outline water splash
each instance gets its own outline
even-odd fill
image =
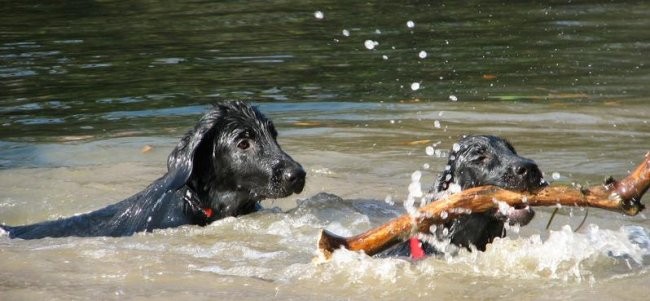
[[[408,195],[404,203],[404,207],[411,216],[416,217],[417,215],[417,209],[415,205],[416,198],[422,198],[424,195],[421,189],[421,185],[420,181],[422,173],[419,170],[412,173],[411,178],[411,182],[408,187]]]
[[[548,239],[544,240],[538,235],[522,238],[513,239],[509,238],[498,239],[487,247],[486,252],[461,252],[460,256],[448,258],[448,263],[452,264],[465,265],[463,269],[480,275],[529,279],[545,278],[566,281],[594,281],[597,273],[607,266],[612,267],[623,265],[630,269],[643,267],[643,257],[648,255],[648,249],[644,250],[628,238],[628,231],[625,227],[618,230],[602,230],[591,224],[587,233],[576,233],[568,226],[564,226],[560,231],[550,231]],[[612,254],[626,254],[620,258],[612,257]]]

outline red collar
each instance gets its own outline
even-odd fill
[[[213,217],[214,213],[213,209],[209,207],[205,207],[201,206],[201,203],[197,195],[193,191],[193,190],[186,186],[185,194],[183,198],[189,206],[191,211],[194,216],[199,218],[198,224],[203,226],[208,224],[210,222],[210,218]]]
[[[427,256],[426,255],[422,247],[422,243],[419,239],[415,237],[411,237],[409,240],[409,243],[411,258],[415,260],[419,260],[424,258]]]
[[[201,209],[207,218],[209,218],[213,216],[213,212],[212,208],[206,207],[208,208],[201,208]]]

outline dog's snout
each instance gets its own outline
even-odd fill
[[[535,162],[531,160],[525,160],[512,165],[512,171],[515,176],[520,179],[521,183],[525,183],[524,184],[528,190],[535,189],[541,187],[544,183],[542,174]]]
[[[525,176],[527,175],[532,164],[526,163],[524,164],[519,164],[512,167],[513,168],[513,172],[518,176]]]
[[[533,160],[522,160],[512,165],[512,171],[516,176],[521,177],[532,177],[541,176],[541,172],[540,172],[538,167]]]
[[[295,193],[299,193],[303,190],[305,183],[306,172],[304,170],[299,164],[295,164],[285,169],[282,174],[282,179],[291,189]]]

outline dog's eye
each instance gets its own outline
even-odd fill
[[[241,140],[237,145],[238,148],[244,150],[248,150],[246,149],[250,148],[250,144],[249,140],[245,139],[243,140]]]

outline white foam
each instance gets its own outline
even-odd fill
[[[215,265],[214,265],[201,268],[197,268],[196,270],[206,272],[214,273],[220,275],[230,276],[249,277],[255,277],[264,278],[263,276],[273,271],[269,268],[260,267],[252,266],[238,266],[225,269]]]
[[[413,275],[409,262],[401,259],[373,259],[360,252],[354,252],[346,250],[340,250],[333,253],[330,263],[330,267],[337,273],[344,273],[348,280],[352,282],[361,281],[368,278],[379,280],[381,282],[396,283],[400,275],[407,274]]]

